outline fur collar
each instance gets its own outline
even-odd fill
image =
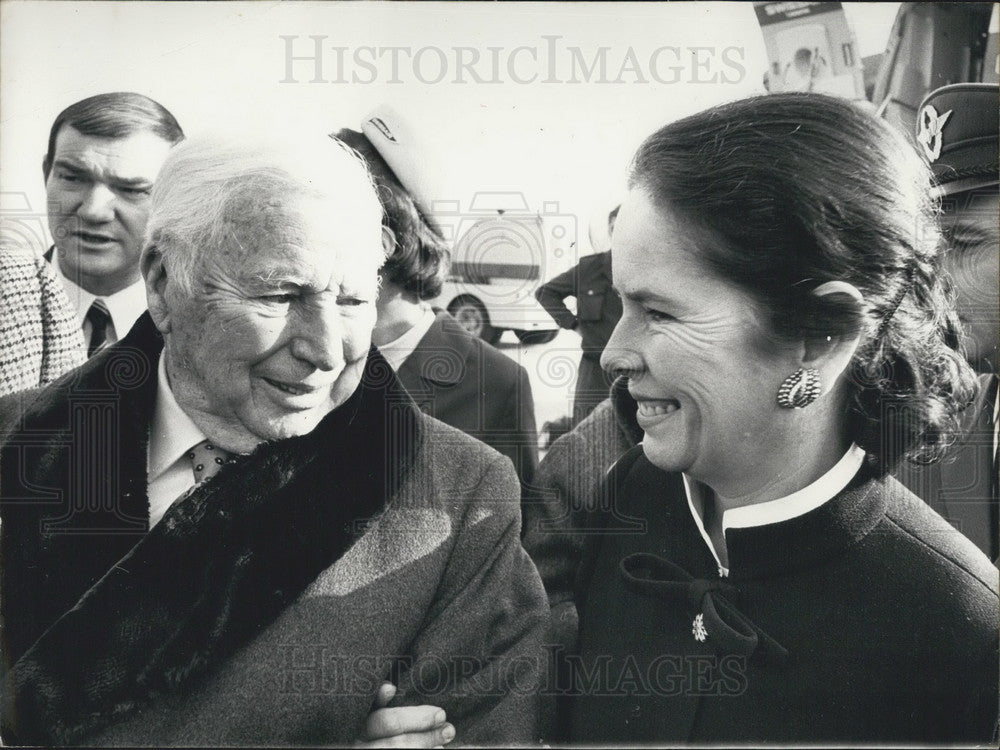
[[[136,711],[159,695],[186,690],[277,618],[321,572],[338,560],[382,510],[406,476],[423,439],[420,414],[382,356],[373,347],[358,391],[307,435],[262,445],[251,455],[238,458],[181,501],[37,640],[9,671],[3,697],[3,740],[20,744],[76,744],[90,734]]]

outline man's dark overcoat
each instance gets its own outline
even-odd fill
[[[372,349],[360,389],[307,435],[262,445],[174,504],[149,532],[146,457],[161,339],[147,314],[126,338],[38,394],[0,455],[3,648],[4,652],[3,740],[18,744],[221,745],[344,744],[358,737],[380,680],[390,679],[400,686],[399,703],[444,706],[461,743],[528,742],[534,739],[534,699],[542,665],[537,652],[549,612],[538,575],[519,543],[519,486],[510,462],[482,444],[418,412],[377,350]]]

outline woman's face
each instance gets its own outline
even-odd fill
[[[699,257],[699,244],[708,240],[685,228],[682,218],[656,207],[643,190],[634,190],[621,208],[613,236],[612,264],[614,284],[622,298],[624,311],[601,360],[605,368],[626,367],[631,371],[630,392],[639,404],[638,421],[645,432],[644,451],[651,462],[666,471],[682,471],[706,483],[725,496],[736,497],[756,489],[782,470],[780,465],[796,452],[783,453],[787,443],[796,440],[795,419],[776,404],[776,394],[783,380],[798,369],[795,351],[769,336],[756,305],[737,287],[714,276]]]

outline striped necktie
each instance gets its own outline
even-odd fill
[[[102,299],[96,298],[90,307],[86,315],[86,320],[91,324],[91,333],[90,342],[88,348],[88,357],[93,356],[93,354],[99,350],[107,340],[108,329],[111,325],[111,318],[105,303]]]

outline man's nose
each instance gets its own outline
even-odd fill
[[[291,345],[291,352],[297,358],[308,363],[321,371],[331,371],[341,368],[344,364],[343,341],[344,330],[339,308],[333,301],[315,304],[298,316],[297,327]]]
[[[88,189],[80,206],[77,210],[77,214],[84,220],[91,223],[105,223],[113,220],[114,215],[116,195],[108,186],[98,183],[94,183]]]

